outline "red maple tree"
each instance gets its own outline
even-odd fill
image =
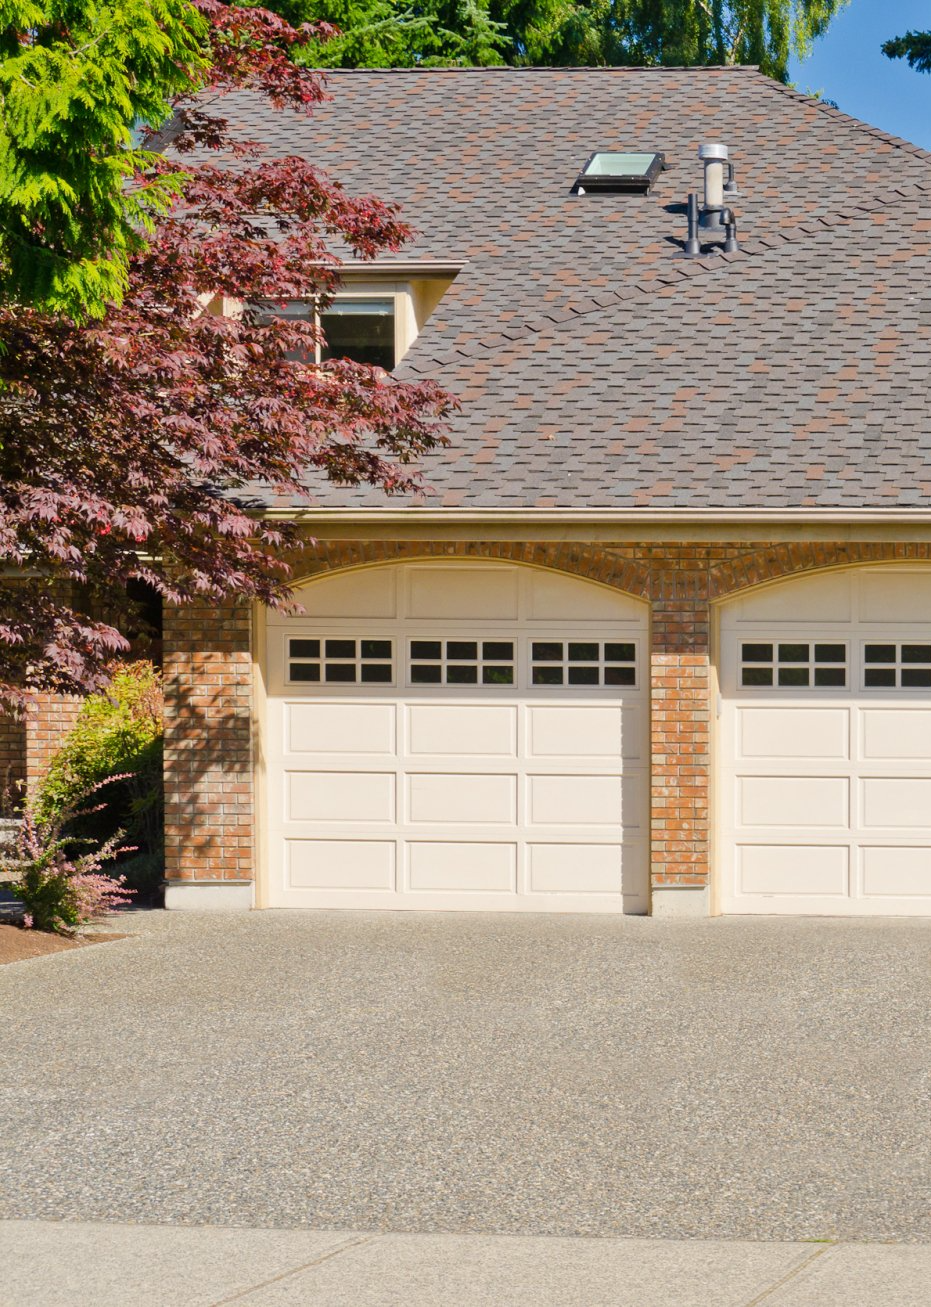
[[[433,384],[401,383],[378,369],[341,360],[319,366],[294,361],[295,355],[313,359],[317,333],[314,322],[261,318],[245,306],[260,301],[317,298],[325,304],[339,283],[340,253],[364,259],[400,247],[410,234],[394,208],[370,197],[353,197],[301,157],[266,159],[257,147],[232,140],[222,116],[223,93],[245,86],[265,96],[270,113],[284,105],[306,111],[326,95],[319,75],[297,66],[288,55],[296,43],[321,34],[321,28],[296,30],[268,11],[197,0],[210,25],[212,65],[205,90],[175,102],[172,122],[155,143],[166,148],[149,172],[131,183],[144,188],[160,172],[184,173],[183,195],[157,224],[147,246],[133,257],[126,299],[98,322],[82,325],[17,306],[0,307],[0,487],[0,703],[16,704],[33,688],[83,694],[105,686],[112,657],[129,647],[117,624],[99,615],[132,582],[144,582],[172,604],[240,596],[275,606],[288,602],[288,568],[280,555],[297,540],[294,528],[262,519],[249,499],[256,486],[268,487],[289,502],[302,493],[309,473],[348,484],[369,483],[394,493],[415,485],[418,457],[441,442],[451,400]]]

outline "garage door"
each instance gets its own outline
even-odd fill
[[[889,569],[859,569],[784,583],[725,607],[721,622],[720,800],[718,842],[721,867],[721,906],[725,912],[914,915],[931,914],[931,570],[905,567]]]
[[[645,912],[647,908],[647,697],[642,673],[647,625],[645,605],[600,585],[525,566],[423,562],[360,569],[312,582],[301,594],[306,617],[269,617],[267,655],[266,790],[269,905],[291,907]]]

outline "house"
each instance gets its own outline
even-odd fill
[[[208,607],[166,613],[168,906],[435,909],[439,910],[876,915],[931,914],[931,155],[744,68],[348,71],[329,75],[333,99],[306,120],[233,96],[226,114],[249,138],[314,159],[349,187],[398,202],[419,235],[401,255],[351,269],[326,326],[334,349],[441,382],[461,398],[449,448],[426,461],[427,493],[410,502],[322,484],[302,502],[267,502],[268,513],[297,517],[315,542],[302,561],[302,617]],[[688,258],[688,195],[708,203]]]

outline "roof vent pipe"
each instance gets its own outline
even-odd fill
[[[719,143],[707,143],[699,146],[699,159],[704,165],[704,207],[707,219],[702,225],[721,227],[720,213],[724,206],[724,188],[725,166],[728,160],[728,147]]]
[[[704,166],[704,202],[699,206],[697,196],[690,193],[688,207],[688,236],[684,248],[685,257],[700,257],[699,228],[725,237],[723,244],[715,243],[711,247],[730,253],[738,251],[736,216],[724,200],[737,192],[733,168],[728,159],[728,147],[720,143],[705,143],[699,146],[699,158]],[[728,173],[725,184],[725,169]]]

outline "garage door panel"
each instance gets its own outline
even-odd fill
[[[636,761],[641,759],[643,751],[642,713],[637,705],[542,705],[532,704],[527,707],[528,729],[528,756],[535,758],[599,758]]]
[[[408,753],[412,758],[425,757],[516,757],[518,724],[516,705],[480,705],[476,704],[448,705],[431,703],[411,705],[408,709]]]
[[[395,888],[396,846],[394,841],[288,839],[285,843],[286,873],[286,889],[391,891]]]
[[[393,704],[288,703],[286,707],[285,751],[292,754],[312,754],[320,757],[328,754],[392,756],[396,748],[396,710]]]
[[[741,893],[777,896],[825,896],[846,897],[849,889],[849,850],[848,846],[796,845],[788,844],[774,845],[742,845],[737,848],[738,889]]]
[[[557,775],[536,775],[528,777],[528,822],[529,826],[621,825],[623,816],[620,778],[611,776],[582,776],[561,774]]]
[[[865,829],[922,830],[931,832],[931,778],[915,777],[867,777],[862,780],[862,824]]]
[[[747,828],[828,828],[847,829],[850,820],[849,781],[844,777],[787,776],[743,776],[737,781],[737,812],[739,824]]]
[[[740,708],[738,715],[739,756],[748,760],[803,759],[848,760],[850,747],[850,714],[847,708],[820,709],[775,706],[764,708]]]
[[[621,844],[605,844],[531,843],[528,847],[528,875],[530,892],[540,894],[621,894],[623,890],[623,878],[624,850]]]
[[[407,612],[412,619],[433,621],[447,619],[480,621],[518,619],[518,580],[516,571],[496,568],[441,568],[428,566],[411,568],[408,572]]]
[[[861,714],[862,756],[865,761],[891,761],[907,759],[919,762],[931,762],[931,710],[918,708],[910,709],[882,708],[864,708]]]
[[[871,846],[863,849],[863,893],[866,898],[887,897],[921,897],[931,901],[931,849],[926,846],[911,847]]]
[[[518,849],[516,843],[502,843],[454,841],[423,842],[414,840],[408,845],[409,869],[409,890],[433,892],[439,891],[515,893],[517,888],[517,871]]]
[[[904,569],[900,571],[890,570],[862,574],[859,578],[859,610],[861,622],[872,624],[897,624],[907,627],[922,621],[931,623],[931,572]]]
[[[411,824],[517,824],[517,777],[511,774],[415,773],[407,776],[409,820]]]
[[[397,818],[396,797],[396,778],[393,773],[352,771],[293,771],[286,774],[285,791],[285,820],[289,822],[395,822]]]

